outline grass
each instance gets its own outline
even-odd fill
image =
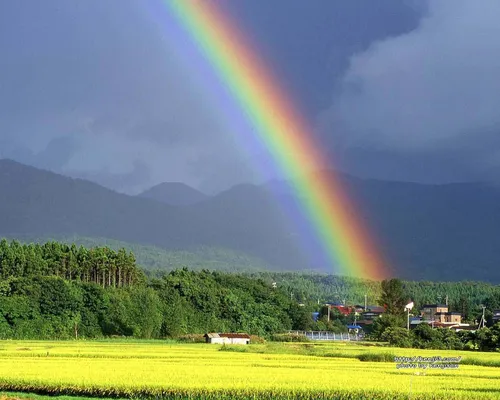
[[[56,400],[54,399],[61,400],[79,400],[96,399],[94,398],[85,397],[65,396],[56,396],[58,397],[40,395],[32,393],[16,392],[0,392],[0,400]]]
[[[237,347],[200,344],[180,344],[158,341],[75,341],[71,342],[19,341],[0,341],[0,391],[67,396],[186,399],[354,399],[362,398],[379,399],[473,399],[500,399],[500,389],[497,383],[500,376],[500,354],[441,351],[373,347],[340,343],[270,343]],[[458,369],[397,369],[394,356],[451,357],[463,357]]]

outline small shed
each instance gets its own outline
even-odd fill
[[[350,324],[352,325],[347,325],[349,332],[352,332],[357,334],[363,328],[359,325],[358,325]]]
[[[216,344],[240,344],[245,345],[250,343],[250,336],[245,333],[208,333],[204,335],[207,343]]]

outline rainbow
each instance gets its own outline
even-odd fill
[[[216,5],[212,0],[163,0],[184,28],[230,92],[258,136],[258,140],[269,153],[284,176],[293,177],[292,184],[301,208],[313,226],[316,233],[331,262],[342,274],[378,280],[387,276],[384,263],[375,248],[365,227],[358,218],[355,207],[346,194],[334,172],[327,174],[320,174],[313,179],[305,175],[302,166],[306,165],[319,171],[330,163],[313,139],[312,131],[286,94],[282,90],[239,29]]]

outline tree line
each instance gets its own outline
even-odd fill
[[[85,248],[53,242],[42,244],[21,244],[16,241],[1,240],[0,245],[0,338],[31,339],[57,339],[129,336],[140,338],[156,338],[177,337],[189,334],[203,334],[209,331],[245,331],[251,334],[268,337],[275,333],[300,328],[300,321],[310,315],[302,308],[284,291],[269,284],[263,280],[241,275],[204,270],[196,272],[185,268],[149,278],[136,266],[134,254],[121,249],[115,252],[106,247]]]
[[[53,241],[42,244],[34,243],[22,244],[16,240],[9,242],[4,238],[0,242],[0,278],[4,280],[13,277],[17,278],[22,277],[31,278],[39,275],[60,277],[67,280],[76,280],[95,283],[104,287],[119,287],[130,286],[144,278],[144,274],[136,265],[136,260],[134,254],[123,249],[115,251],[107,247],[96,247],[89,249],[82,246],[77,247],[75,244],[69,245]]]

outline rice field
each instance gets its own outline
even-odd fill
[[[387,348],[337,343],[301,344],[271,344],[225,347],[219,345],[185,344],[157,341],[89,341],[59,342],[37,341],[0,341],[0,391],[94,397],[190,399],[421,399],[500,399],[500,354]],[[393,357],[463,357],[456,368],[399,368]]]

